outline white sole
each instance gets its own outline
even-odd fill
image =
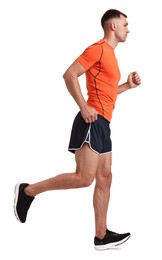
[[[15,189],[14,190],[15,194],[14,203],[14,212],[17,219],[18,220],[21,222],[18,216],[16,208],[18,199],[19,191],[19,189],[20,183],[19,183],[15,185]]]
[[[95,249],[98,250],[104,250],[108,249],[113,248],[125,242],[129,239],[131,235],[129,235],[129,236],[120,241],[111,243],[104,245],[95,245]]]

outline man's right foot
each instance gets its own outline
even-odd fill
[[[97,250],[105,250],[110,248],[115,247],[125,242],[130,238],[131,234],[129,233],[120,234],[113,232],[109,230],[106,230],[106,233],[103,239],[101,239],[97,237],[94,238],[94,243],[96,251]]]
[[[31,204],[35,197],[27,196],[24,190],[29,184],[25,183],[20,183],[15,186],[15,191],[14,206],[14,210],[16,218],[22,223],[24,223],[26,220],[28,210]]]

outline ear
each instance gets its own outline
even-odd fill
[[[112,23],[111,26],[111,30],[115,31],[117,27],[118,26],[114,23]]]

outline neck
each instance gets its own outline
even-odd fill
[[[117,47],[118,43],[114,38],[113,40],[111,36],[111,38],[109,37],[104,36],[103,40],[105,41],[114,49]]]

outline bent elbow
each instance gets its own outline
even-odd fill
[[[65,81],[65,77],[66,71],[62,76]]]
[[[63,78],[65,82],[66,82],[72,79],[73,78],[73,74],[70,69],[67,69],[63,75]]]
[[[63,79],[66,80],[69,76],[69,70],[67,69],[63,75]]]
[[[63,77],[64,81],[65,80],[66,74],[66,72],[65,72],[62,77]]]

